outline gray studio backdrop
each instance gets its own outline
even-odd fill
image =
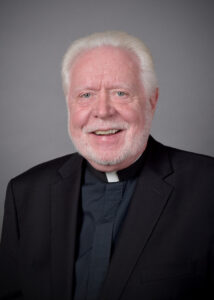
[[[20,0],[14,1],[0,0],[0,7],[0,123],[1,147],[0,164],[1,168],[0,185],[0,231],[2,222],[4,198],[7,184],[10,178],[39,163],[75,151],[67,134],[67,120],[66,107],[61,87],[60,69],[61,59],[66,49],[72,40],[96,31],[113,30],[122,30],[137,36],[143,40],[152,51],[159,80],[160,94],[159,103],[152,130],[153,136],[161,142],[179,148],[214,156],[214,142],[213,125],[214,115],[213,94],[214,78],[213,74],[214,66],[214,20],[213,16],[214,6],[213,1],[205,0],[168,0],[105,0],[75,0],[67,1],[59,0],[43,1]]]

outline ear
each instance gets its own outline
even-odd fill
[[[156,108],[157,103],[159,95],[159,90],[160,89],[156,88],[149,100],[151,107],[152,111],[154,112]]]

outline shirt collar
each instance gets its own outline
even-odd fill
[[[119,181],[125,181],[138,176],[139,173],[143,166],[145,159],[145,150],[144,153],[131,165],[124,169],[117,171],[117,175],[119,179]],[[94,168],[87,162],[86,163],[86,168],[98,178],[102,181],[107,182],[108,182],[106,175],[106,173],[104,172],[99,171]]]

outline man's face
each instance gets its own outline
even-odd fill
[[[68,103],[69,117],[69,131],[73,142],[78,151],[85,157],[94,168],[105,172],[112,171],[116,171],[127,167],[135,161],[142,153],[146,146],[157,97],[151,101],[146,99],[144,90],[140,78],[140,72],[137,58],[131,53],[123,49],[109,46],[101,46],[87,51],[76,58],[72,66],[70,74],[70,86],[67,99]]]

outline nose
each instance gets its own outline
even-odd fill
[[[103,91],[98,95],[97,100],[94,106],[94,117],[104,119],[111,117],[114,115],[115,111],[113,104],[111,101],[110,96],[109,96],[107,91]]]

